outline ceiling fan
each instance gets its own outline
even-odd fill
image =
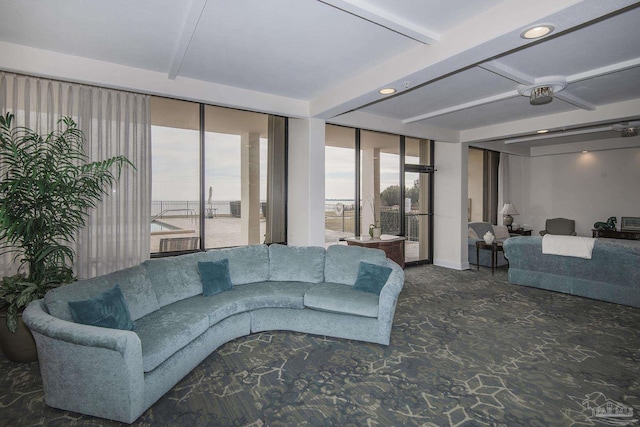
[[[612,125],[612,129],[615,131],[621,132],[621,137],[629,137],[638,136],[640,129],[640,121],[635,121],[633,122],[626,122]]]

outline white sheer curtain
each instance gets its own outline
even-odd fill
[[[149,257],[149,234],[151,183],[151,157],[149,103],[148,96],[138,94],[7,73],[0,73],[0,111],[3,115],[9,112],[14,114],[18,125],[29,127],[41,133],[52,131],[62,116],[70,116],[86,136],[86,154],[93,160],[99,160],[118,155],[125,155],[136,167],[125,167],[117,186],[90,215],[86,228],[78,233],[75,247],[76,253],[74,269],[79,278],[88,278],[136,265]],[[15,273],[17,266],[12,261],[12,256],[0,257],[0,277]]]

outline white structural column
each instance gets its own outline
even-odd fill
[[[287,240],[289,245],[300,246],[324,246],[325,242],[324,209],[325,203],[325,121],[318,119],[289,119],[288,168],[288,215]]]
[[[464,144],[435,142],[435,158],[437,171],[434,178],[434,197],[436,202],[434,209],[434,245],[433,264],[460,270],[469,269],[467,239],[467,204],[468,172],[467,162],[468,156],[468,147]]]
[[[370,224],[374,224],[376,220],[380,220],[380,148],[367,148],[362,150],[362,172],[361,176],[362,190],[361,194],[362,200],[362,210],[361,235],[368,235]]]
[[[260,236],[260,133],[244,133],[241,137],[241,232],[244,240],[248,245],[261,243],[263,236]]]

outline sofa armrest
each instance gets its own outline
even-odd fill
[[[23,320],[31,330],[37,345],[39,362],[46,402],[49,406],[109,419],[130,423],[139,417],[145,409],[145,387],[141,343],[139,338],[135,332],[111,329],[78,324],[56,318],[45,311],[42,299],[29,304],[23,314]]]
[[[404,271],[399,265],[389,259],[385,259],[384,266],[391,268],[392,272],[389,277],[380,294],[379,299],[378,318],[382,321],[392,322],[398,297],[404,285]]]
[[[23,314],[23,320],[30,330],[53,339],[90,347],[94,347],[117,351],[123,355],[129,349],[138,347],[140,357],[142,357],[140,338],[134,332],[121,330],[98,327],[71,322],[57,318],[47,313],[44,309],[43,300],[38,300],[29,304]]]

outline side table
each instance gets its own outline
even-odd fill
[[[481,240],[476,242],[476,261],[477,269],[478,271],[480,266],[479,263],[479,257],[480,249],[484,249],[491,250],[491,265],[492,275],[494,275],[495,267],[497,263],[497,258],[498,252],[503,252],[503,241],[495,241],[490,244],[488,244]]]
[[[521,229],[513,230],[509,231],[510,236],[531,236],[532,234],[532,230],[528,229],[520,228]]]
[[[397,263],[400,267],[404,269],[405,265],[404,245],[405,237],[387,235],[383,235],[379,238],[375,239],[368,236],[353,237],[344,239],[348,245],[352,245],[383,250],[388,258]]]

